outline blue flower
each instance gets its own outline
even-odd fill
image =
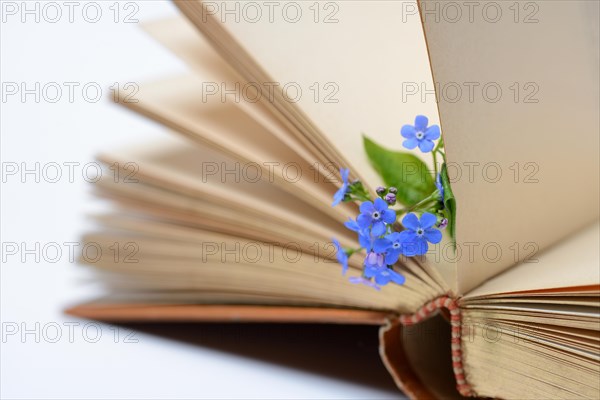
[[[396,213],[392,210],[388,209],[388,205],[382,198],[377,198],[374,202],[366,201],[360,205],[360,210],[361,214],[357,217],[357,223],[361,230],[364,230],[371,227],[371,234],[376,237],[385,233],[386,229],[386,224],[390,224],[396,221]]]
[[[428,250],[428,243],[436,244],[440,242],[442,238],[442,233],[434,227],[437,221],[437,217],[433,214],[427,212],[422,214],[420,219],[413,213],[407,214],[402,221],[402,225],[407,229],[400,233],[402,243],[403,253],[407,256],[424,255]]]
[[[401,286],[405,281],[405,277],[389,268],[385,267],[366,267],[364,273],[366,278],[374,278],[376,284],[381,285],[385,285],[391,281]]]
[[[342,275],[346,273],[348,269],[348,256],[347,254],[342,247],[338,240],[334,239],[331,240],[336,248],[336,255],[337,261],[341,264],[343,268],[342,271]]]
[[[443,201],[444,197],[444,188],[442,184],[441,177],[442,176],[438,173],[436,177],[435,184],[440,194],[440,201],[444,202]]]
[[[362,248],[366,249],[367,252],[372,250],[373,243],[373,239],[369,233],[367,229],[361,229],[356,221],[349,219],[344,225],[349,229],[353,231],[358,233],[359,242]]]
[[[347,228],[355,232],[360,232],[361,230],[356,221],[349,218],[349,220],[343,224],[347,227]]]
[[[362,284],[373,288],[377,290],[380,290],[380,286],[374,283],[370,280],[362,277],[351,277],[350,276],[349,281],[354,284]]]
[[[404,125],[401,130],[401,135],[406,139],[403,143],[403,146],[408,149],[413,149],[417,147],[424,153],[432,151],[434,147],[433,141],[440,137],[440,130],[439,126],[435,125],[428,127],[428,118],[424,116],[420,115],[415,118],[415,126],[408,125]]]
[[[333,200],[332,206],[335,206],[342,202],[348,190],[349,186],[348,180],[349,174],[349,169],[341,168],[340,170],[340,174],[342,178],[343,183],[339,190],[335,193],[333,197],[334,201]]]
[[[386,265],[392,265],[397,262],[399,258],[402,253],[403,248],[403,244],[401,234],[397,232],[394,232],[380,239],[377,239],[374,243],[373,249],[377,252],[383,253]]]

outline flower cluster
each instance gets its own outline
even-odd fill
[[[348,169],[341,169],[342,186],[334,195],[334,206],[342,202],[360,202],[359,213],[355,220],[350,218],[344,225],[358,235],[359,248],[343,248],[337,240],[333,240],[337,253],[337,258],[343,269],[343,274],[347,273],[349,258],[356,253],[364,253],[362,276],[349,278],[350,282],[369,286],[377,289],[391,282],[401,285],[405,282],[405,276],[394,270],[394,266],[402,256],[409,257],[424,255],[429,249],[429,244],[438,244],[442,239],[442,230],[448,225],[447,211],[444,204],[446,187],[436,166],[438,153],[444,158],[443,145],[440,140],[436,146],[433,142],[441,137],[438,125],[428,126],[428,119],[423,116],[416,116],[415,125],[404,125],[401,130],[401,135],[406,139],[403,144],[408,149],[418,148],[425,153],[432,152],[435,168],[434,174],[431,180],[431,192],[415,204],[408,204],[403,208],[390,208],[402,202],[399,196],[411,188],[401,191],[397,190],[402,186],[377,187],[375,199],[371,200],[370,194],[357,179],[350,184],[348,180],[350,173]],[[377,165],[377,157],[369,154],[373,163]]]

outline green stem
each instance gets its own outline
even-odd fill
[[[353,193],[352,195],[351,193],[351,201],[357,200],[366,201],[371,201],[371,200],[366,194],[358,193]],[[354,198],[353,200],[352,198],[353,196]]]
[[[434,165],[434,179],[437,177],[438,169],[437,159],[437,155],[438,151],[441,156],[442,156],[442,160],[446,161],[445,160],[445,156],[443,152],[442,151],[443,144],[443,140],[441,137],[436,146],[432,152],[433,159]]]
[[[355,249],[349,248],[344,249],[344,250],[349,258],[350,257],[354,254],[364,249],[361,247]]]
[[[437,144],[433,151],[435,152],[440,150],[443,146],[443,138],[440,138],[440,139]]]
[[[435,202],[431,200],[427,201],[429,202],[421,202],[417,205],[398,210],[395,210],[397,215],[401,215],[407,213],[415,211],[421,211],[426,210],[425,207],[433,207],[435,204]]]
[[[429,205],[430,202],[437,202],[438,200],[438,191],[436,190],[426,198],[415,204],[409,207],[405,207],[405,208],[399,210],[395,210],[396,214],[396,215],[400,215],[404,213],[407,213],[425,205]]]

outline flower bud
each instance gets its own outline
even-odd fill
[[[389,193],[396,194],[397,192],[397,188],[393,187],[391,187],[388,189]]]
[[[379,195],[381,195],[385,193],[386,189],[385,187],[379,186],[376,189],[376,193]]]
[[[395,194],[391,193],[389,193],[385,195],[384,200],[390,205],[394,205],[396,202],[396,198]]]
[[[446,218],[442,218],[438,223],[438,228],[441,229],[445,229],[447,227],[448,223],[448,219]]]

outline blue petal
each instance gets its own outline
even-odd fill
[[[356,284],[362,284],[373,288],[377,290],[380,290],[380,287],[377,285],[371,282],[371,281],[361,277],[350,277],[349,280],[351,283]]]
[[[379,197],[375,199],[374,204],[375,209],[381,213],[382,212],[388,209],[388,204],[381,198]]]
[[[349,219],[348,221],[343,224],[350,230],[357,232],[361,229],[360,228],[355,220]]]
[[[409,213],[403,218],[402,223],[403,226],[414,231],[421,227],[420,226],[419,220],[415,213]]]
[[[424,137],[429,140],[437,140],[440,136],[440,129],[438,125],[431,125],[425,132],[425,133]]]
[[[418,237],[414,231],[407,230],[402,232],[401,231],[402,253],[406,256],[411,257],[420,254],[421,248],[420,242],[427,242],[422,238]]]
[[[336,248],[336,251],[338,251],[342,248],[340,243],[337,239],[333,238],[332,237],[332,242]]]
[[[434,147],[434,143],[432,141],[425,138],[419,142],[419,148],[423,153],[427,153],[432,151]]]
[[[402,249],[404,256],[411,257],[425,254],[428,250],[428,245],[426,240],[422,238],[417,238],[417,240],[410,242],[403,243],[403,249]]]
[[[401,285],[405,283],[405,277],[402,275],[392,270],[390,270],[390,274],[391,280],[395,283],[399,285]]]
[[[372,214],[375,210],[375,208],[372,202],[368,201],[362,202],[359,208],[361,213],[364,214]]]
[[[338,261],[342,266],[342,275],[344,275],[347,273],[348,267],[348,262],[347,258],[345,259],[340,259],[338,256]]]
[[[437,221],[437,217],[434,214],[426,212],[424,213],[423,213],[420,219],[420,225],[423,229],[427,229],[432,227],[433,226],[434,226]]]
[[[334,195],[333,197],[334,201],[333,200],[332,207],[333,207],[337,205],[341,202],[342,202],[345,196],[347,189],[347,185],[344,184]]]
[[[418,255],[418,247],[417,243],[412,242],[414,243],[405,243],[403,246],[402,253],[407,257],[412,257]]]
[[[394,210],[386,209],[388,210],[384,210],[382,214],[382,220],[386,223],[391,224],[395,222],[396,218],[396,213]]]
[[[410,125],[404,125],[401,129],[401,134],[404,138],[409,139],[414,139],[416,135],[416,128]]]
[[[422,115],[418,115],[415,119],[415,124],[414,126],[417,131],[425,131],[427,127],[428,123],[428,119],[427,117]]]
[[[439,243],[442,239],[442,234],[440,230],[433,228],[426,230],[424,236],[426,240],[433,244],[435,244]]]
[[[343,267],[342,272],[343,275],[347,272],[348,268],[348,257],[341,245],[337,239],[333,238],[332,241],[334,245],[336,248],[336,256],[337,260],[342,266]]]
[[[375,276],[375,282],[380,285],[385,285],[390,282],[391,278],[389,271],[386,267],[385,270],[379,271]]]
[[[426,240],[424,238],[417,243],[418,253],[417,251],[416,255],[423,255],[427,253],[428,249],[428,244]]]
[[[444,197],[444,188],[441,181],[441,176],[438,172],[435,182],[436,188],[438,189],[439,193],[439,198],[443,203]]]
[[[442,193],[443,191],[443,186],[441,181],[441,177],[440,173],[438,173],[435,180],[435,184],[437,189]]]
[[[357,223],[361,230],[367,229],[371,224],[372,218],[371,219],[370,215],[364,214],[360,214],[357,218]]]
[[[385,256],[385,260],[386,264],[391,265],[395,264],[398,260],[402,252],[398,249],[389,249]]]
[[[340,168],[340,174],[342,178],[343,182],[347,184],[348,182],[349,173],[349,169],[342,168],[341,170]]]
[[[340,261],[340,263],[342,266],[342,275],[345,275],[347,273],[348,269],[348,264],[346,259],[344,262]]]
[[[370,266],[366,265],[364,271],[364,276],[367,278],[371,278],[377,274],[378,269],[375,267]]]
[[[392,232],[392,233],[386,236],[386,237],[391,243],[400,242],[400,240],[401,236],[399,232]]]
[[[405,230],[401,232],[400,233],[400,242],[403,243],[407,243],[416,241],[417,238],[418,240],[418,237],[414,231],[410,230]]]
[[[359,239],[359,244],[368,252],[372,250],[372,241],[368,234],[359,233],[358,237]]]
[[[381,238],[376,240],[375,239],[373,247],[374,251],[380,253],[384,253],[391,245],[392,244],[388,239],[384,238]]]
[[[410,138],[412,139],[408,139],[403,142],[403,146],[408,149],[412,149],[411,150],[417,147],[419,143],[419,141],[415,138]]]
[[[371,234],[376,237],[384,234],[386,230],[386,226],[382,221],[378,221],[374,223],[371,232]]]

